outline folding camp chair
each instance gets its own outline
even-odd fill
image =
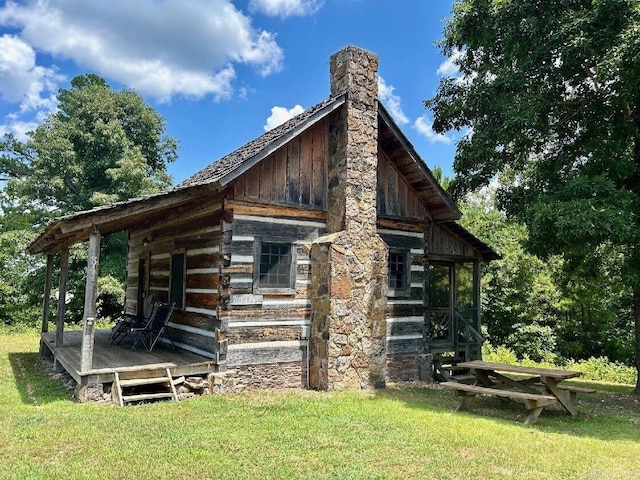
[[[175,303],[160,303],[155,310],[149,321],[145,326],[131,329],[131,333],[135,336],[133,348],[134,350],[141,345],[151,352],[159,339],[164,336],[165,330],[175,307]],[[171,339],[167,337],[174,347],[176,346]]]
[[[140,317],[140,316],[123,312],[120,316],[116,318],[116,323],[111,332],[109,342],[112,345],[119,345],[130,332],[135,328],[141,328],[145,327],[153,316],[158,304],[159,303],[153,303],[149,317]]]

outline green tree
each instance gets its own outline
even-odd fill
[[[170,186],[172,181],[166,170],[167,164],[175,160],[177,153],[177,141],[164,135],[165,121],[138,93],[129,89],[113,91],[100,76],[88,74],[71,79],[71,89],[60,89],[58,96],[58,110],[47,118],[22,142],[8,134],[0,144],[0,178],[6,181],[0,200],[0,232],[26,230],[38,233],[51,218],[159,191]],[[121,297],[121,292],[114,291],[114,282],[122,284],[125,274],[126,238],[123,234],[114,234],[103,239],[101,257],[101,284],[105,286],[102,299],[103,311],[109,310],[105,292],[115,301]],[[72,251],[69,285],[83,285],[80,279],[86,266],[81,248]],[[75,301],[78,305],[71,304],[70,313],[78,318],[82,296],[76,294]]]
[[[35,237],[31,232],[20,230],[5,232],[0,232],[0,321],[6,324],[20,324],[33,326],[38,322],[40,317],[39,313],[41,299],[34,288],[40,280],[41,262],[36,262],[26,253],[26,247]]]
[[[487,327],[488,341],[495,346],[506,345],[521,358],[525,356],[535,360],[542,360],[549,353],[557,353],[555,336],[553,331],[562,308],[562,297],[554,281],[554,277],[561,263],[556,256],[545,261],[526,251],[523,246],[529,236],[524,225],[506,217],[495,205],[495,188],[486,187],[482,191],[466,195],[460,206],[463,213],[461,224],[476,236],[499,252],[503,258],[492,262],[485,267],[482,282],[482,301],[483,325]]]
[[[58,111],[50,116],[32,132],[24,143],[8,135],[0,145],[0,173],[7,181],[7,193],[26,204],[31,204],[34,211],[40,211],[43,217],[56,216],[128,199],[136,196],[155,192],[170,185],[171,179],[165,167],[176,158],[177,141],[163,135],[165,127],[164,119],[133,90],[113,91],[102,78],[92,74],[75,77],[71,82],[71,89],[60,89],[58,96]]]
[[[542,256],[561,253],[566,269],[594,277],[613,259],[618,262],[622,280],[633,292],[636,354],[634,363],[640,372],[640,5],[637,0],[457,0],[440,44],[445,54],[453,57],[460,73],[459,78],[442,78],[436,96],[425,103],[435,112],[434,129],[439,132],[470,127],[470,131],[457,146],[454,167],[457,173],[454,190],[459,193],[486,185],[500,173],[503,186],[499,193],[500,205],[510,215],[522,220],[529,229],[528,249]],[[619,253],[614,257],[602,253],[611,249]],[[635,391],[640,395],[640,376]]]

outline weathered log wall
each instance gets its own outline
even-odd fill
[[[387,324],[387,381],[392,382],[418,380],[418,355],[424,353],[425,343],[424,330],[425,322],[423,302],[425,277],[424,262],[425,251],[424,246],[424,225],[414,226],[411,231],[393,227],[389,222],[385,222],[385,228],[379,228],[378,232],[389,247],[390,251],[406,252],[410,260],[408,281],[409,287],[408,291],[389,296],[387,302],[386,320]]]
[[[225,217],[222,250],[226,262],[221,269],[222,301],[220,312],[221,327],[228,344],[225,366],[227,373],[227,388],[238,390],[257,387],[306,386],[307,353],[311,311],[308,289],[310,282],[310,243],[327,229],[323,216],[312,210],[296,209],[229,201]],[[260,292],[255,271],[257,263],[258,247],[261,241],[293,244],[295,287],[289,292],[274,294]]]
[[[220,269],[223,259],[221,252],[223,211],[222,206],[222,195],[215,195],[207,200],[165,215],[162,219],[151,221],[130,231],[127,272],[126,311],[133,314],[139,311],[138,300],[138,289],[141,284],[139,273],[141,263],[146,265],[148,291],[143,310],[147,311],[152,303],[169,301],[172,254],[181,253],[185,254],[184,289],[184,306],[175,310],[169,323],[168,334],[178,347],[213,358],[218,358],[225,353],[220,333],[220,321],[218,317],[220,277]]]

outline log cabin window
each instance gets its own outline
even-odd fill
[[[410,271],[409,262],[409,256],[407,252],[394,251],[390,251],[389,254],[388,268],[389,296],[397,296],[408,295],[410,291],[409,276]]]
[[[174,303],[176,309],[184,309],[185,287],[185,252],[180,253],[175,253],[171,255],[170,278],[170,283],[169,302]]]
[[[293,247],[291,244],[283,243],[259,242],[258,249],[259,253],[256,266],[257,276],[256,281],[258,290],[262,292],[279,293],[290,293],[294,291],[295,283],[293,252]]]

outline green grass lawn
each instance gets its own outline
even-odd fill
[[[630,386],[591,384],[599,393],[580,397],[578,418],[569,416],[556,407],[544,411],[536,425],[524,426],[525,408],[519,404],[504,405],[494,397],[475,398],[470,413],[455,413],[458,400],[454,392],[433,388],[408,388],[361,392],[259,391],[243,394],[202,397],[177,403],[168,402],[122,408],[106,405],[72,403],[69,392],[43,372],[38,359],[38,340],[35,334],[0,334],[0,479],[128,479],[132,478],[271,479],[290,478],[383,479],[398,478],[441,479],[640,479],[640,406]]]

